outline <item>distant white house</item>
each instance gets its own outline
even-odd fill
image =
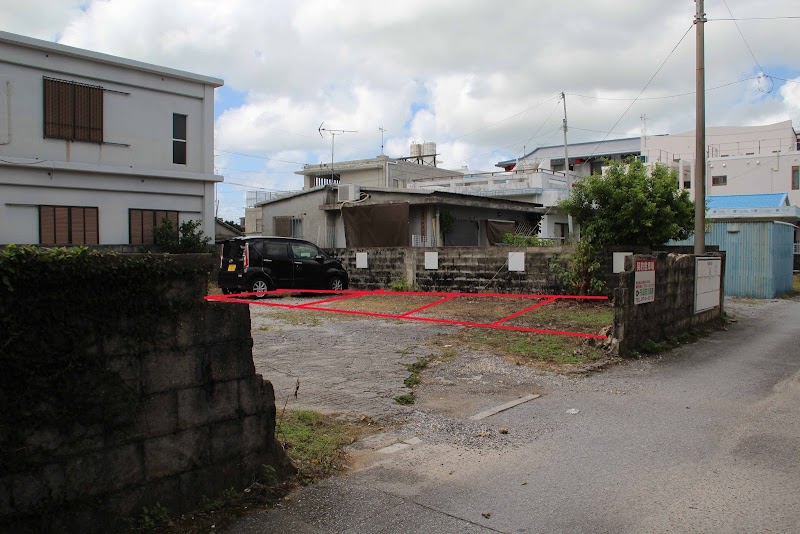
[[[214,239],[214,185],[223,180],[213,172],[214,127],[214,89],[224,84],[222,80],[3,32],[0,32],[0,244],[17,243],[40,244],[146,244],[152,242],[152,228],[165,218],[177,222],[202,219],[204,234]]]
[[[706,129],[706,150],[708,156],[706,174],[706,194],[710,196],[749,195],[779,193],[788,193],[789,205],[800,206],[800,152],[798,148],[798,136],[789,120],[776,123],[758,126],[732,127],[710,127]],[[695,132],[694,130],[672,135],[643,137],[641,153],[649,165],[660,163],[676,168],[679,172],[680,187],[691,190],[693,196],[695,169]]]

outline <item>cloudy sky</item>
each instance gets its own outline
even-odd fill
[[[381,153],[381,129],[385,129],[385,155],[408,156],[410,142],[436,141],[445,167],[493,171],[495,163],[541,146],[562,143],[560,92],[566,93],[570,142],[640,135],[644,126],[648,134],[676,133],[694,128],[694,0],[502,0],[146,0],[3,0],[2,30],[225,79],[216,96],[216,167],[227,183],[218,187],[219,215],[229,219],[244,215],[244,190],[282,191],[301,188],[302,180],[294,174],[305,163],[330,162],[331,137],[320,138],[317,127],[358,131],[335,136],[335,160],[373,157]],[[709,125],[754,125],[789,119],[800,129],[800,63],[796,54],[800,20],[798,0],[706,0],[706,54],[707,120]]]

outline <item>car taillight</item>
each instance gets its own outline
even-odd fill
[[[249,244],[245,244],[243,269],[244,268],[248,268],[249,264]]]

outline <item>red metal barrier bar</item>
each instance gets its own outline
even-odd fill
[[[267,292],[246,292],[228,295],[224,297],[235,297],[256,295],[293,294],[301,293],[338,294],[389,295],[433,296],[448,297],[446,296],[460,297],[485,297],[510,298],[563,299],[592,300],[607,300],[606,296],[555,295],[549,294],[514,294],[482,293],[452,292],[399,292],[380,290],[364,291],[366,290],[338,290],[292,289],[277,289]],[[213,300],[215,296],[208,296],[209,300]]]
[[[393,292],[381,290],[370,291],[358,290],[313,290],[280,289],[267,292],[249,292],[227,295],[205,296],[206,301],[231,302],[245,304],[254,304],[292,309],[304,309],[318,311],[350,314],[392,319],[411,320],[444,324],[506,330],[587,338],[604,339],[602,335],[511,326],[499,324],[533,309],[561,299],[588,300],[608,300],[603,296],[550,295],[532,294],[503,294],[436,292]],[[489,324],[410,316],[413,314],[451,299],[464,296],[475,297],[544,299],[545,301]],[[316,305],[337,300],[366,295],[386,295],[441,296],[440,300],[401,315],[317,307]],[[241,297],[299,293],[309,293],[332,294],[345,295],[335,298],[301,304],[287,304],[270,302],[243,300],[234,297]]]
[[[445,324],[460,326],[465,326],[514,331],[558,335],[573,337],[577,337],[599,339],[606,339],[603,335],[580,333],[581,332],[560,331],[544,329],[540,329],[483,323],[430,318],[425,317],[403,316],[379,313],[325,308],[303,308],[319,311],[342,313],[397,319]]]
[[[493,325],[497,325],[504,322],[524,314],[532,310],[551,303],[558,299],[554,298],[550,298],[522,310],[500,319],[492,323]]]
[[[444,302],[457,298],[453,296],[449,297],[445,297],[436,301],[423,306],[414,310],[404,313],[398,317],[405,318],[416,313],[432,307]]]
[[[306,303],[296,306],[299,308],[327,303],[353,298],[355,298],[369,294],[369,292],[363,292],[361,293],[355,293],[323,300]]]

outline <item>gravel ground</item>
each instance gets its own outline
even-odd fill
[[[386,430],[355,445],[354,450],[375,450],[397,441],[418,437],[428,443],[471,449],[498,449],[519,446],[560,427],[558,419],[532,420],[503,434],[501,416],[474,422],[470,416],[532,393],[551,396],[567,396],[581,391],[623,395],[641,390],[636,376],[659,361],[661,356],[619,363],[625,370],[616,369],[617,378],[612,385],[604,380],[602,370],[590,375],[565,376],[510,362],[499,356],[454,345],[448,336],[464,327],[292,310],[251,304],[252,330],[256,370],[273,383],[278,411],[286,404],[289,409],[304,408],[356,418],[366,415]],[[409,406],[398,405],[393,397],[412,391],[402,384],[409,375],[406,365],[433,356],[433,360],[421,374],[422,382],[415,390],[416,404]],[[726,311],[732,318],[757,316],[770,301],[726,299]],[[308,302],[313,298],[284,297],[278,302],[294,304]],[[620,373],[630,379],[619,380]],[[299,380],[296,399],[294,393]]]
[[[358,417],[363,415],[382,422],[404,421],[413,411],[413,407],[401,406],[393,400],[395,396],[411,392],[402,382],[410,375],[405,366],[431,354],[430,341],[454,327],[395,320],[364,319],[341,314],[284,309],[251,304],[251,326],[254,343],[253,354],[256,371],[272,382],[279,412],[286,402],[289,408],[306,408],[328,413],[339,413]],[[303,303],[311,299],[283,297],[280,303]],[[296,399],[294,393],[299,380]]]

